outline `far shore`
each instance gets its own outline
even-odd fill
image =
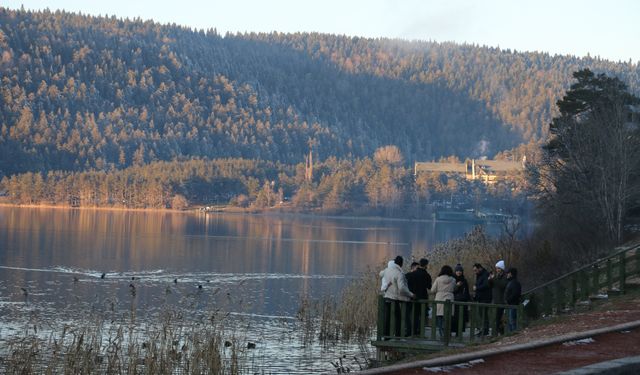
[[[451,222],[444,220],[437,220],[434,218],[405,218],[399,217],[370,215],[338,214],[325,213],[321,211],[308,211],[294,209],[290,207],[277,207],[265,209],[246,208],[236,207],[225,205],[216,205],[214,210],[206,211],[202,211],[207,206],[196,206],[181,210],[166,208],[136,208],[124,207],[84,206],[59,205],[49,204],[17,204],[4,202],[0,202],[0,207],[5,207],[47,209],[84,210],[102,211],[139,212],[168,213],[195,213],[245,215],[280,216],[315,217],[335,219],[356,220],[354,219],[365,220],[405,221],[412,222]]]

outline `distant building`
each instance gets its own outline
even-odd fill
[[[507,161],[501,160],[477,160],[473,159],[460,163],[442,162],[444,163],[434,162],[416,162],[414,168],[414,176],[422,172],[436,172],[448,174],[456,174],[464,176],[467,180],[480,180],[488,184],[492,184],[513,174],[523,170],[526,162],[526,156],[522,162]]]

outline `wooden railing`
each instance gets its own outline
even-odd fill
[[[613,254],[580,268],[575,271],[558,278],[525,292],[522,297],[525,302],[525,311],[529,317],[536,318],[542,315],[549,315],[573,308],[580,301],[585,301],[592,297],[599,295],[605,289],[607,293],[612,292],[624,293],[626,283],[629,278],[640,275],[640,244],[636,244],[619,248]]]
[[[617,248],[615,252],[584,267],[525,292],[522,297],[523,303],[519,305],[502,305],[465,302],[422,300],[408,302],[392,301],[379,296],[376,346],[403,346],[421,349],[437,344],[446,346],[457,342],[466,343],[480,340],[503,333],[508,334],[513,331],[508,323],[510,311],[515,311],[517,318],[516,331],[523,328],[526,314],[528,319],[535,319],[544,314],[549,315],[573,308],[580,301],[586,301],[604,291],[608,294],[612,292],[624,293],[626,285],[630,278],[640,278],[640,242],[623,247]],[[439,327],[436,311],[438,306],[443,307],[443,316]],[[502,317],[498,315],[499,310],[503,310]],[[465,322],[465,310],[468,318]],[[453,315],[456,309],[458,314]]]
[[[379,296],[378,303],[377,343],[387,340],[413,338],[417,342],[421,340],[436,341],[441,343],[445,346],[452,342],[472,342],[503,333],[508,334],[513,331],[509,325],[509,314],[512,309],[516,312],[517,319],[516,330],[523,328],[523,305],[504,305],[464,302],[421,300],[408,302],[392,301]],[[443,308],[441,327],[438,327],[438,321],[436,312],[439,305]],[[453,309],[457,309],[457,313],[454,321]],[[498,320],[498,313],[502,309],[500,320]],[[465,323],[465,313],[468,319]]]

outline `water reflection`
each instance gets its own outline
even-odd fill
[[[0,207],[0,314],[4,328],[0,333],[0,339],[11,331],[8,327],[36,315],[52,324],[69,319],[80,319],[87,310],[122,316],[133,310],[142,318],[167,306],[180,306],[196,313],[215,307],[227,309],[254,322],[253,327],[270,326],[266,319],[294,318],[301,295],[321,296],[338,294],[348,279],[371,267],[377,267],[399,254],[408,256],[413,248],[426,249],[441,241],[458,236],[472,229],[472,224],[418,222],[365,219],[324,218],[308,216],[212,215],[184,213]],[[264,338],[270,335],[256,333]]]

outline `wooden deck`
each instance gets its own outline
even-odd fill
[[[409,302],[389,301],[380,296],[378,302],[378,310],[377,339],[371,342],[377,349],[379,356],[392,352],[435,352],[454,347],[460,347],[494,338],[500,334],[511,335],[525,326],[526,321],[567,311],[584,301],[588,301],[600,295],[622,294],[629,283],[637,282],[640,275],[640,244],[636,243],[617,248],[611,255],[554,280],[523,293],[523,303],[519,305],[501,305],[460,302],[422,300]],[[515,310],[517,315],[517,328],[515,332],[510,332],[506,321],[510,310]],[[431,314],[439,304],[444,305],[444,314],[441,333],[435,315]],[[460,317],[467,311],[469,321],[455,320],[452,312],[456,310]],[[502,320],[498,320],[498,310],[503,310]],[[420,333],[406,337],[406,333],[415,331]]]
[[[522,305],[502,305],[467,302],[439,301],[422,300],[409,302],[403,302],[386,300],[380,295],[378,303],[378,314],[377,339],[371,342],[379,351],[398,351],[403,352],[428,351],[437,351],[453,347],[462,347],[469,344],[483,341],[500,334],[512,334],[507,323],[506,317],[510,310],[517,311],[518,320],[517,327],[522,327],[524,314]],[[432,312],[436,310],[438,305],[443,305],[444,313],[440,330],[436,317]],[[456,319],[466,314],[468,318],[466,322],[461,319]],[[503,319],[498,320],[499,310],[503,311],[502,315]],[[414,328],[417,333],[407,336],[408,333],[414,332]],[[453,310],[458,313],[453,316]]]

